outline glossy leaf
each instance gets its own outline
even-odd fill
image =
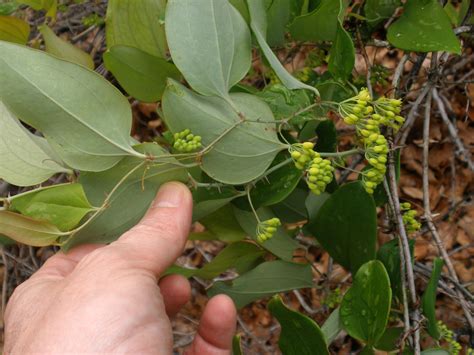
[[[118,45],[121,45],[134,47],[156,57],[165,58],[167,50],[165,30],[163,22],[165,15],[166,0],[109,0],[108,3],[106,21],[106,40],[108,49]]]
[[[381,261],[373,260],[361,266],[353,278],[353,283],[351,287],[344,296],[340,308],[340,315],[343,326],[347,333],[354,338],[364,342],[369,346],[373,346],[380,338],[383,334],[387,325],[391,302],[391,293],[389,277]]]
[[[321,329],[325,337],[327,344],[331,344],[336,338],[343,329],[342,324],[340,320],[340,312],[339,314],[340,309],[336,308],[330,315],[326,320]]]
[[[175,66],[164,59],[149,54],[139,49],[132,47],[119,45],[110,48],[104,55],[104,62],[108,70],[112,72],[119,82],[122,87],[132,96],[140,101],[151,102],[155,102],[160,100],[166,85],[167,78],[172,78],[179,80],[180,74]]]
[[[329,354],[324,334],[316,323],[310,318],[298,312],[291,310],[284,304],[279,296],[274,296],[268,304],[268,308],[271,314],[277,319],[281,326],[281,331],[279,341],[279,347],[283,354],[288,355],[312,355],[316,354],[320,355]]]
[[[72,229],[77,226],[84,216],[91,212],[93,208],[90,204],[81,185],[77,184],[68,184],[58,185],[36,191],[30,192],[15,196],[10,200],[9,209],[14,212],[18,212],[35,220],[48,222],[54,225],[62,231],[67,231]]]
[[[305,41],[332,41],[336,36],[338,25],[338,17],[341,7],[340,0],[322,0],[320,4],[316,9],[309,13],[296,17],[290,27],[290,32],[294,39]]]
[[[461,54],[461,44],[453,32],[449,18],[437,0],[408,0],[404,6],[404,10],[402,16],[388,28],[387,38],[392,45],[403,50],[421,52],[444,51]]]
[[[229,186],[226,186],[219,189],[211,188],[210,189],[204,188],[197,188],[192,190],[194,204],[193,213],[193,221],[198,221],[213,213],[241,195],[242,194],[233,187]]]
[[[55,225],[45,222],[37,221],[29,217],[23,216],[19,214],[7,211],[0,211],[0,234],[12,239],[18,242],[32,246],[46,246],[54,244],[57,239],[58,239],[61,232]]]
[[[225,100],[215,97],[209,97],[198,95],[176,82],[170,79],[162,101],[163,111],[166,124],[172,132],[179,132],[189,128],[193,134],[201,136],[204,147],[216,142],[212,149],[202,157],[202,170],[215,180],[232,185],[244,184],[258,177],[264,173],[280,150],[286,149],[286,145],[279,142],[274,125],[252,122],[258,119],[266,121],[273,121],[273,116],[267,105],[255,96],[242,93],[234,93],[229,95],[236,107],[247,118],[243,122],[239,116]]]
[[[94,63],[91,56],[87,53],[70,43],[60,38],[46,25],[41,25],[43,26],[39,26],[39,30],[42,35],[44,39],[47,52],[61,59],[74,63],[82,65],[90,69],[94,69]]]
[[[241,15],[228,1],[216,0],[202,0],[198,1],[178,0],[169,0],[166,12],[166,33],[168,42],[173,60],[188,82],[195,90],[203,95],[218,96],[228,99],[228,93],[231,87],[241,80],[246,74],[250,68],[251,60],[251,39],[248,27]]]
[[[311,265],[299,264],[278,260],[263,263],[252,270],[235,279],[231,283],[221,282],[217,282],[207,291],[210,297],[222,293],[227,295],[232,298],[237,308],[241,308],[253,301],[271,296],[277,293],[297,289],[313,287]]]
[[[217,210],[199,221],[206,227],[206,230],[212,233],[217,236],[217,239],[226,242],[235,242],[243,239],[246,237],[246,233],[243,231],[234,214],[234,210],[230,204],[227,205]]]
[[[11,16],[0,16],[0,41],[6,41],[21,44],[26,44],[28,40],[30,32],[30,27],[28,23],[18,18]]]
[[[275,255],[284,260],[291,261],[295,250],[298,246],[297,242],[290,238],[288,234],[287,234],[282,227],[278,228],[273,237],[269,239],[262,244],[263,247]],[[253,212],[244,211],[234,207],[235,218],[236,217],[242,228],[252,239],[256,240],[257,221]],[[262,208],[256,211],[262,221],[275,217],[273,213],[267,208]]]
[[[442,268],[445,262],[440,258],[436,258],[433,263],[433,268],[431,276],[422,298],[422,308],[424,316],[428,319],[428,325],[427,329],[430,336],[437,340],[439,340],[441,336],[440,332],[438,328],[436,317],[436,298],[438,283],[441,276]]]
[[[81,66],[61,60],[43,52],[5,42],[0,42],[0,99],[20,120],[41,131],[65,162],[76,169],[96,171],[105,170],[113,166],[126,155],[140,155],[130,146],[131,112],[130,105],[117,89],[101,76]],[[25,105],[24,97],[28,97],[28,104]]]
[[[265,9],[263,1],[259,0],[247,0],[247,2],[250,14],[251,20],[250,26],[265,57],[267,59],[275,73],[283,84],[290,89],[307,89],[312,91],[319,96],[317,89],[301,82],[291,75],[282,65],[277,57],[272,51],[266,41],[267,21]]]
[[[326,251],[334,258],[334,260],[353,273],[364,263],[375,258],[377,228],[376,219],[376,209],[372,197],[365,192],[364,188],[360,182],[353,182],[342,186],[326,201],[308,227],[313,234]]]
[[[234,268],[238,270],[240,269],[240,265],[244,265],[247,270],[247,264],[254,265],[258,259],[261,259],[265,253],[262,249],[251,243],[245,242],[236,242],[223,249],[213,260],[206,264],[200,269],[189,269],[177,266],[171,267],[165,274],[180,274],[186,277],[197,277],[210,280],[218,276],[229,269]]]
[[[330,56],[328,66],[329,71],[337,78],[346,79],[351,73],[355,63],[355,52],[354,43],[351,37],[344,28],[339,21],[338,24],[335,38],[329,54]]]
[[[60,172],[71,172],[63,166],[52,151],[45,139],[34,135],[27,130],[11,113],[4,104],[0,101],[0,178],[12,184],[19,186],[30,186],[38,184],[45,181],[53,175]]]
[[[63,248],[68,249],[76,245],[87,243],[108,243],[114,240],[137,223],[147,211],[161,184],[168,181],[185,181],[189,178],[184,168],[174,164],[175,160],[169,156],[167,152],[157,144],[146,143],[135,147],[140,152],[162,158],[165,163],[156,164],[148,169],[143,166],[126,179],[114,193],[111,197],[107,208],[93,221],[70,238]],[[89,201],[95,206],[101,207],[104,200],[121,179],[134,168],[140,164],[141,158],[127,157],[113,168],[103,172],[82,172],[79,181],[83,186]]]

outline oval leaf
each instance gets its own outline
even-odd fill
[[[168,42],[173,60],[193,89],[204,95],[218,96],[228,98],[229,89],[243,78],[250,68],[251,62],[251,40],[250,33],[245,21],[237,10],[226,0],[202,0],[198,1],[178,0],[169,0],[166,12],[166,33]]]
[[[410,51],[424,52],[439,51],[446,51],[459,54],[461,53],[461,44],[453,32],[449,18],[437,0],[408,0],[404,7],[403,15],[388,28],[387,38],[392,45],[398,48]]]
[[[63,172],[70,172],[67,168],[63,167],[56,157],[51,151],[45,139],[31,134],[10,112],[0,100],[0,178],[12,184],[19,186],[29,186],[38,184],[43,182],[56,173]]]
[[[351,73],[355,63],[355,52],[354,43],[351,37],[343,27],[342,23],[338,22],[336,36],[330,51],[330,56],[328,66],[329,71],[337,78],[346,79]]]
[[[118,45],[122,45],[134,47],[156,57],[165,58],[167,50],[165,31],[163,22],[164,18],[166,4],[166,0],[109,0],[108,3],[106,19],[106,42],[109,49]]]
[[[180,74],[176,67],[164,59],[151,55],[139,49],[126,46],[114,46],[104,53],[103,59],[107,69],[111,71],[117,79],[122,87],[132,96],[140,101],[151,102],[155,102],[160,100],[166,85],[167,78],[173,78],[179,80]]]
[[[254,269],[233,280],[231,284],[223,282],[217,282],[207,291],[210,297],[222,293],[227,295],[232,298],[237,308],[241,308],[253,301],[273,295],[277,293],[297,289],[313,287],[311,266],[307,264],[305,265],[278,260],[262,263]]]
[[[318,325],[310,318],[298,312],[291,310],[284,304],[279,296],[274,296],[267,306],[271,314],[277,319],[281,326],[281,331],[279,341],[279,347],[283,354],[288,355],[312,355],[316,354],[321,355],[329,354],[324,335]]]
[[[30,32],[30,28],[28,24],[24,21],[18,18],[11,16],[0,16],[0,40],[21,44],[26,44],[28,40]]]
[[[441,336],[440,332],[438,328],[436,317],[436,300],[437,288],[439,280],[441,276],[442,268],[445,262],[440,258],[436,258],[433,263],[433,268],[431,276],[428,284],[422,298],[422,308],[424,316],[428,319],[428,325],[427,329],[430,336],[437,340],[439,340]]]
[[[9,210],[20,213],[39,221],[45,221],[55,225],[62,231],[67,231],[77,226],[83,217],[93,209],[86,197],[83,189],[80,184],[64,184],[33,191],[12,197],[9,203]]]
[[[10,238],[18,242],[32,246],[39,246],[37,247],[53,245],[58,238],[61,231],[55,226],[47,222],[37,221],[31,218],[7,211],[0,211],[0,234]]]
[[[274,124],[270,124],[251,122],[256,120],[269,121],[274,120],[272,113],[266,104],[256,97],[248,94],[236,93],[229,95],[237,108],[245,115],[246,121],[242,120],[232,107],[223,99],[198,95],[171,79],[163,96],[162,103],[166,124],[173,133],[189,129],[194,134],[202,137],[202,143],[204,148],[217,140],[212,149],[202,157],[202,168],[209,176],[218,181],[234,185],[244,184],[262,175],[269,166],[279,151],[287,147],[278,140]]]
[[[130,148],[131,110],[128,102],[115,87],[98,74],[83,67],[57,58],[40,51],[0,41],[0,99],[18,118],[42,132],[68,165],[79,170],[101,171],[110,168],[126,155],[142,156]],[[24,97],[28,97],[28,105],[25,104]]]
[[[369,347],[375,345],[376,343],[384,333],[388,320],[391,302],[391,293],[389,277],[383,265],[380,261],[375,260],[362,265],[355,275],[351,287],[344,296],[340,308],[340,315],[343,326],[350,336],[366,343]]]
[[[353,273],[364,263],[375,258],[377,226],[376,223],[376,208],[372,197],[366,193],[360,182],[352,182],[341,187],[326,201],[308,227],[323,247],[334,259],[334,260]]]
[[[57,57],[73,63],[79,64],[84,66],[90,69],[94,69],[94,63],[90,55],[77,47],[66,41],[60,38],[46,25],[41,25],[43,26],[39,26],[39,30],[43,37],[45,42],[47,52]]]

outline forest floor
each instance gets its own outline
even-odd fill
[[[459,285],[469,292],[472,306],[474,287],[474,226],[473,175],[456,145],[456,139],[473,154],[474,146],[474,54],[472,48],[466,48],[462,56],[452,58],[446,67],[442,85],[438,90],[449,120],[456,129],[454,139],[440,113],[438,105],[433,104],[429,137],[430,154],[428,163],[429,183],[429,194],[433,219],[459,278]],[[408,112],[413,109],[416,118],[401,155],[401,175],[399,183],[402,201],[409,201],[419,214],[423,217],[423,122],[424,106],[414,103],[420,94],[421,84],[426,81],[429,74],[430,60],[428,55],[407,96],[404,111]],[[333,265],[328,255],[314,245],[308,249],[319,272],[314,275],[317,287],[311,290],[295,291],[284,296],[286,303],[322,324],[336,306],[349,283],[350,274],[337,265]],[[55,32],[95,56],[97,71],[113,82],[113,77],[104,68],[101,55],[105,49],[105,33],[102,21],[105,15],[105,1],[89,1],[71,5],[65,12],[60,12],[53,28]],[[277,341],[280,327],[266,309],[266,301],[260,301],[243,308],[239,313],[238,321],[244,352],[250,354],[278,354]],[[10,246],[1,249],[0,283],[2,287],[2,311],[15,287],[26,279],[56,251],[52,248],[34,248],[23,246]],[[176,352],[180,353],[192,340],[203,308],[207,300],[206,289],[210,283],[193,277],[192,282],[192,298],[173,322]],[[437,317],[456,333],[465,345],[468,340],[468,333],[462,311],[452,290],[455,286],[445,274],[442,278],[437,301]],[[415,261],[416,283],[419,294],[424,290],[431,271],[432,261],[439,253],[426,226],[415,235]],[[156,105],[132,102],[134,117],[133,136],[140,140],[151,140],[161,133],[164,125],[156,113]],[[191,267],[201,267],[224,247],[224,243],[213,241],[205,242],[189,241],[179,263]],[[384,67],[388,74],[386,79],[390,81],[402,55],[395,50],[388,48],[366,47],[372,67]],[[331,346],[331,351],[336,354],[348,354],[361,347],[342,333]],[[303,50],[290,55],[284,50],[280,53],[289,71],[298,71],[303,66],[307,52]],[[379,228],[379,243],[387,241],[394,227],[387,223],[384,213],[380,209]],[[362,55],[357,55],[356,75],[365,76],[368,69]],[[0,181],[0,196],[19,193],[18,189]],[[340,147],[349,146],[351,142],[344,134],[344,126],[339,121],[336,126],[340,131]],[[42,23],[43,19],[32,13],[28,17],[32,24]],[[407,76],[414,64],[408,61],[402,73]],[[258,74],[262,69],[257,56],[254,62],[254,69]],[[375,84],[375,90],[384,90],[384,85]],[[348,180],[356,179],[356,175],[349,175]],[[33,33],[33,41],[40,41]]]

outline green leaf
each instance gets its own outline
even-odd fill
[[[268,297],[280,292],[285,292],[290,290],[313,287],[311,266],[307,264],[305,265],[278,260],[263,263],[252,270],[235,279],[231,283],[217,282],[208,290],[208,295],[211,297],[218,294],[225,294],[232,298],[237,308],[241,308],[255,300]]]
[[[337,262],[354,274],[363,263],[375,259],[377,227],[376,209],[372,197],[365,192],[364,188],[360,182],[352,182],[342,186],[326,201],[308,227],[323,247],[334,259]]]
[[[403,15],[388,28],[387,38],[392,45],[403,50],[421,52],[444,51],[461,54],[461,44],[453,32],[449,18],[438,1],[439,0],[408,0],[404,7]]]
[[[330,56],[328,66],[328,70],[337,78],[346,79],[351,73],[355,63],[355,50],[353,41],[351,37],[343,27],[342,23],[338,22],[337,30],[335,39],[329,53]]]
[[[1,3],[0,4],[0,15],[3,16],[7,16],[11,14],[17,10],[19,6],[19,4],[14,1],[9,1],[11,2]],[[244,0],[243,0],[241,1],[246,1]]]
[[[326,120],[319,123],[316,129],[317,141],[314,149],[318,152],[326,152],[330,153],[332,152],[336,152],[337,146],[337,133],[335,125],[333,121],[329,120]]]
[[[140,152],[162,158],[167,164],[163,163],[152,165],[148,169],[144,166],[136,171],[121,184],[111,197],[107,208],[93,221],[70,238],[64,247],[66,250],[76,245],[87,243],[108,243],[113,241],[137,223],[143,216],[148,209],[159,187],[167,181],[186,181],[188,177],[185,169],[175,164],[178,162],[157,144],[146,143],[135,147]],[[104,200],[124,176],[139,165],[142,160],[134,157],[126,157],[113,168],[102,172],[82,172],[79,181],[83,186],[89,201],[96,206],[102,206]]]
[[[217,210],[211,214],[201,219],[200,218],[200,223],[204,225],[208,231],[212,233],[218,237],[217,239],[225,242],[235,242],[243,239],[246,237],[246,233],[243,231],[234,214],[234,210],[230,204],[227,205]]]
[[[308,195],[305,201],[305,205],[308,213],[309,219],[312,220],[316,217],[319,211],[324,204],[331,195],[327,192],[323,192],[322,194],[318,195],[316,195],[312,193],[308,194]]]
[[[37,221],[31,218],[7,211],[0,211],[0,234],[10,238],[18,242],[29,245],[38,247],[52,245],[58,238],[61,232],[56,226],[47,222]]]
[[[266,38],[267,42],[270,46],[282,46],[285,42],[286,27],[289,22],[291,18],[292,2],[294,0],[266,0],[267,6],[267,20],[268,18],[267,34]]]
[[[423,355],[452,355],[451,352],[448,351],[444,349],[440,348],[435,348],[431,349],[425,350],[420,353]]]
[[[313,91],[318,97],[319,95],[317,89],[301,82],[291,75],[282,65],[265,40],[267,29],[267,20],[265,11],[264,2],[260,0],[247,0],[249,10],[251,19],[251,28],[264,55],[280,80],[288,89],[307,89]]]
[[[173,133],[189,129],[194,134],[202,137],[202,143],[205,148],[214,143],[213,148],[202,157],[202,170],[215,180],[232,185],[244,184],[262,175],[280,150],[286,149],[286,145],[282,144],[277,137],[275,126],[270,123],[261,123],[251,122],[259,119],[270,122],[274,120],[272,113],[266,104],[256,97],[248,94],[240,93],[229,94],[231,99],[246,118],[244,122],[225,100],[217,97],[207,97],[196,94],[170,78],[162,100],[163,111],[166,124]]]
[[[93,208],[88,201],[81,184],[66,184],[49,187],[44,189],[36,190],[15,196],[10,199],[9,210],[23,214],[36,220],[48,222],[58,227],[59,230],[64,231],[70,230],[77,226],[84,216],[93,210]]]
[[[186,277],[197,277],[210,280],[218,276],[229,269],[233,268],[240,269],[240,265],[255,265],[256,261],[264,256],[265,252],[254,244],[246,242],[236,242],[223,249],[213,260],[206,264],[200,269],[189,269],[177,266],[174,266],[167,270],[164,276],[170,274],[181,274]]]
[[[233,187],[229,186],[225,186],[219,189],[215,188],[206,189],[208,188],[197,188],[192,191],[194,204],[193,213],[193,221],[198,221],[213,213],[241,195],[241,193]]]
[[[30,32],[30,28],[28,23],[18,18],[10,16],[0,16],[0,41],[6,41],[25,45],[28,41]]]
[[[273,237],[261,244],[263,247],[275,255],[284,260],[291,261],[295,250],[298,246],[298,243],[292,239],[290,237],[283,228],[278,228]],[[253,212],[244,211],[234,207],[235,218],[236,217],[242,228],[252,239],[256,240],[257,221]],[[256,211],[261,220],[267,220],[274,217],[274,215],[269,208],[262,208]]]
[[[19,186],[32,186],[43,182],[56,173],[63,172],[70,173],[70,171],[62,165],[61,161],[55,156],[45,139],[34,135],[27,130],[11,113],[0,100],[0,178],[12,184]]]
[[[344,328],[350,336],[364,342],[369,346],[373,346],[380,338],[383,334],[387,325],[391,302],[391,293],[389,277],[381,261],[373,260],[361,266],[353,278],[353,283],[351,287],[346,293],[343,298],[340,309],[340,316]]]
[[[386,19],[391,18],[395,11],[401,4],[400,0],[366,0],[364,7],[365,16],[367,20],[370,25],[374,26]]]
[[[0,98],[14,115],[29,125],[41,131],[61,157],[67,164],[76,169],[96,171],[105,170],[113,166],[126,155],[141,156],[130,146],[131,112],[129,103],[114,86],[98,74],[83,67],[57,58],[40,51],[0,41]],[[28,97],[28,104],[25,105],[24,97]]]
[[[437,288],[439,280],[441,276],[442,268],[445,262],[440,258],[436,258],[433,263],[433,268],[431,276],[422,298],[422,310],[424,315],[428,321],[428,325],[427,329],[430,336],[435,339],[439,340],[441,336],[440,332],[438,328],[436,317],[436,300]]]
[[[227,0],[202,0],[198,1],[178,0],[169,0],[166,12],[166,33],[173,61],[180,70],[192,88],[203,95],[218,96],[227,99],[230,88],[242,79],[250,69],[251,61],[251,39],[248,27],[241,15]]]
[[[232,344],[232,355],[243,355],[243,353],[241,347],[241,336],[237,334],[233,337]]]
[[[46,25],[42,25],[38,27],[38,28],[44,39],[47,52],[61,59],[74,63],[79,64],[90,69],[94,69],[94,63],[92,57],[87,53],[77,47],[66,41],[60,38]]]
[[[0,246],[7,246],[16,244],[16,241],[7,237],[0,235]],[[1,5],[0,8],[1,10]]]
[[[322,0],[320,5],[316,9],[309,13],[296,17],[290,27],[290,32],[294,39],[304,41],[332,41],[336,36],[338,25],[338,17],[341,7],[340,0]]]
[[[336,338],[343,329],[342,324],[340,320],[340,311],[339,307],[332,312],[325,322],[321,328],[321,330],[323,333],[325,337],[327,344],[331,344]]]
[[[244,19],[247,24],[250,23],[250,17],[248,9],[246,2],[246,0],[229,0],[229,3],[236,8]]]
[[[180,80],[180,74],[176,67],[164,59],[149,54],[139,49],[132,47],[119,45],[110,48],[103,56],[106,67],[112,72],[119,82],[122,87],[132,96],[141,101],[150,102],[155,102],[160,100],[166,86],[166,82],[168,77]]]
[[[377,253],[377,259],[381,261],[384,265],[388,273],[390,279],[392,292],[394,297],[398,297],[399,300],[402,300],[401,274],[400,255],[400,251],[398,242],[397,238],[382,245],[379,249]],[[414,250],[415,240],[409,240],[410,250],[412,257],[412,262],[414,262],[413,255],[414,257]]]
[[[56,16],[57,8],[57,0],[21,0],[17,1],[21,4],[24,4],[29,6],[35,10],[45,10],[47,11],[46,16],[54,18]]]
[[[162,22],[164,18],[166,4],[166,0],[109,0],[108,3],[106,21],[106,40],[108,49],[118,45],[121,45],[134,47],[156,57],[165,58],[167,49],[164,24]]]
[[[284,223],[296,223],[308,219],[308,215],[307,213],[306,206],[301,202],[307,199],[308,193],[307,189],[297,187],[285,200],[277,204],[272,206],[272,210],[280,220]]]
[[[401,337],[404,332],[404,327],[394,327],[392,328],[387,328],[384,333],[377,342],[374,347],[379,350],[390,352],[399,349],[398,341],[400,341]]]
[[[277,319],[281,326],[281,331],[279,341],[279,347],[283,354],[288,355],[312,355],[316,354],[320,355],[329,354],[324,335],[318,325],[310,318],[298,312],[291,310],[284,304],[279,296],[274,296],[268,304],[268,308],[271,314]]]

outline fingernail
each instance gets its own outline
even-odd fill
[[[170,182],[163,185],[160,189],[154,202],[154,207],[163,208],[175,208],[179,207],[182,203],[185,186],[179,183]]]

